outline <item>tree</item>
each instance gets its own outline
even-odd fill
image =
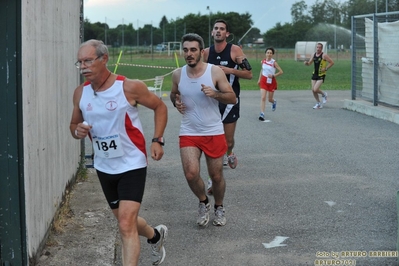
[[[253,22],[249,13],[239,14],[235,12],[223,13],[218,12],[204,15],[199,14],[189,14],[184,17],[168,21],[165,15],[162,18],[158,27],[155,28],[150,25],[145,25],[141,28],[134,29],[132,24],[126,25],[118,25],[116,28],[110,29],[107,24],[98,22],[93,24],[87,19],[85,21],[85,29],[84,40],[95,39],[105,40],[105,33],[107,38],[106,44],[115,45],[122,45],[122,35],[124,45],[137,45],[137,34],[139,39],[139,45],[150,44],[152,39],[153,44],[170,41],[180,41],[182,36],[188,32],[194,32],[203,37],[205,44],[211,41],[209,31],[209,20],[212,25],[216,19],[224,19],[229,23],[231,36],[228,41],[233,42],[237,42],[240,38],[245,37],[244,41],[248,40],[252,42],[253,39],[261,37],[259,29],[252,28]]]
[[[198,15],[192,14],[188,14],[183,18],[184,24],[185,22],[186,32],[189,33],[196,33],[200,35],[204,40],[206,46],[210,37],[209,34],[209,30],[208,26],[209,18],[207,15],[203,15],[197,14]],[[179,40],[180,40],[182,36],[180,36]]]
[[[165,17],[167,16],[163,16],[159,24],[159,28],[162,29],[163,29],[163,27],[169,23],[167,18]]]
[[[104,34],[107,29],[109,29],[108,25],[103,23],[98,22],[94,24],[91,24],[89,20],[89,19],[86,18],[84,21],[84,40],[95,39],[99,39],[105,42]]]
[[[236,12],[223,13],[219,12],[211,15],[212,20],[211,21],[211,25],[213,26],[215,19],[222,19],[226,20],[229,25],[229,29],[230,35],[228,42],[238,43],[241,38],[241,43],[252,42],[252,39],[244,35],[250,30],[253,24],[251,17],[251,15],[247,12],[243,14],[240,14]],[[261,37],[260,34],[257,38]]]
[[[261,37],[263,35],[260,33],[260,29],[253,27],[248,33],[244,39],[240,41],[240,44],[244,42],[245,43],[252,43]]]
[[[346,28],[351,29],[351,16],[370,14],[377,13],[384,13],[388,8],[388,12],[397,11],[399,10],[399,0],[380,1],[372,0],[350,0],[344,4],[342,9],[343,13],[343,18],[342,25]],[[377,8],[375,5],[377,2]]]
[[[321,2],[318,0],[316,0],[316,3],[311,6],[310,9],[311,10],[310,12],[313,18],[313,22],[314,24],[323,23],[329,23],[327,22],[330,18],[330,11],[328,8],[327,1],[325,0]]]
[[[301,21],[302,22],[306,22],[311,23],[312,21],[311,17],[308,15],[307,14],[307,5],[305,1],[303,0],[302,1],[296,2],[292,5],[291,9],[292,23],[294,24]]]

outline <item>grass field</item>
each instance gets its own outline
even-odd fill
[[[130,64],[134,66],[118,65],[117,73],[133,79],[147,80],[152,79],[158,75],[166,75],[162,90],[165,91],[170,91],[171,83],[171,73],[177,66],[175,57],[157,53],[153,55],[122,55],[119,63]],[[305,66],[301,61],[295,61],[292,50],[285,53],[276,54],[275,58],[285,73],[277,78],[278,86],[278,90],[303,90],[310,89],[310,80],[313,69],[313,66]],[[335,66],[328,71],[323,89],[328,90],[350,90],[351,86],[351,61],[346,57],[341,58],[329,55],[335,62]],[[259,90],[257,83],[261,67],[260,62],[263,57],[263,53],[255,53],[245,52],[252,67],[253,76],[252,80],[241,79],[240,81],[242,90]],[[117,56],[111,56],[109,64],[110,71],[114,71],[117,60]],[[181,68],[185,63],[183,56],[178,56],[178,64]],[[146,85],[151,85],[154,81],[146,81]]]

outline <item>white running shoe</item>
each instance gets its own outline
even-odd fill
[[[312,108],[315,109],[321,109],[322,107],[323,106],[319,103],[315,103],[317,104]]]
[[[220,206],[215,209],[215,218],[213,222],[213,225],[218,226],[224,226],[226,224],[225,211],[224,207]]]
[[[207,188],[207,193],[208,195],[212,195],[213,194],[212,187],[212,181],[210,177],[208,175]]]
[[[204,203],[200,202],[199,204],[198,215],[197,224],[200,226],[205,226],[207,225],[209,221],[210,203],[209,203],[205,205]]]
[[[237,167],[238,161],[236,155],[233,153],[232,153],[227,157],[228,159],[228,163],[230,167],[230,168],[235,169]]]
[[[322,95],[322,102],[323,104],[327,103],[327,99],[328,95],[327,92],[324,92],[324,95]]]
[[[151,244],[151,253],[152,265],[159,265],[164,261],[166,254],[166,252],[164,246],[167,237],[168,231],[167,227],[164,225],[159,225],[154,228],[160,233],[160,238],[158,242],[154,244]]]

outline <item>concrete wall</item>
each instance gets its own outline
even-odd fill
[[[79,83],[79,74],[74,64],[80,40],[80,0],[37,0],[33,1],[23,0],[21,4],[22,30],[22,73],[23,105],[23,119],[24,135],[23,139],[24,159],[25,192],[26,198],[27,252],[29,257],[35,256],[51,224],[54,215],[59,206],[67,184],[75,175],[80,158],[80,142],[72,138],[69,132],[69,125],[72,108],[72,97],[73,91]]]

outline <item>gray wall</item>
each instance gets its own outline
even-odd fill
[[[79,74],[74,64],[80,41],[80,0],[63,1],[59,0],[40,0],[34,1],[24,0],[21,5],[22,13],[22,66],[23,122],[24,134],[23,138],[25,190],[26,201],[27,251],[29,257],[35,256],[45,236],[51,225],[52,219],[60,204],[67,184],[75,175],[80,159],[80,142],[72,138],[69,132],[69,125],[72,108],[72,99],[73,91],[79,83]]]

